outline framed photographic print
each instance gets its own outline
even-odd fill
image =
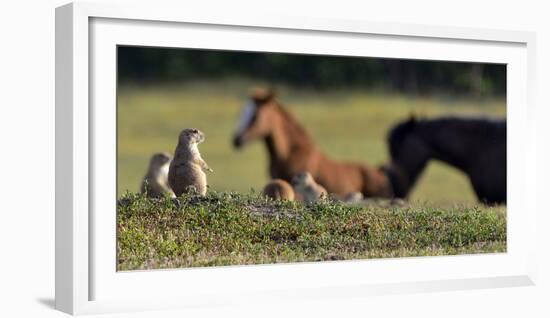
[[[311,19],[306,21],[283,16],[219,16],[181,8],[131,7],[78,3],[56,9],[56,309],[75,314],[233,303],[316,299],[411,292],[533,285],[535,218],[535,132],[537,109],[533,104],[534,34],[525,32]]]

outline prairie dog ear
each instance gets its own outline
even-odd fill
[[[260,106],[270,101],[275,98],[275,92],[272,88],[266,87],[256,87],[251,90],[251,99],[255,102],[256,106]]]

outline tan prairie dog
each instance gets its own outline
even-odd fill
[[[168,177],[169,183],[176,196],[180,196],[182,193],[187,192],[193,187],[199,195],[205,196],[207,189],[207,181],[205,171],[213,172],[202,158],[198,149],[198,144],[202,143],[205,139],[204,133],[199,130],[190,128],[192,129],[185,129],[180,133],[177,146],[174,153],[174,158],[170,165]]]
[[[349,203],[359,203],[363,201],[364,197],[362,193],[357,191],[355,192],[351,192],[347,194],[344,198],[344,202]]]
[[[171,156],[167,153],[155,153],[150,160],[148,170],[142,182],[140,191],[148,197],[155,198],[159,198],[168,195],[171,197],[175,197],[175,195],[168,183],[168,177],[169,167],[171,160]]]
[[[290,184],[284,180],[280,179],[273,179],[264,187],[263,191],[263,195],[272,199],[277,200],[285,200],[292,201],[295,199],[295,195],[294,190]]]
[[[304,202],[311,203],[321,199],[326,199],[328,196],[327,192],[324,187],[316,183],[312,175],[308,172],[301,172],[295,176],[292,180],[292,184],[297,195],[301,196]]]

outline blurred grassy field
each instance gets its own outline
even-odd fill
[[[249,87],[258,83],[217,81],[180,85],[122,85],[118,91],[118,197],[127,192],[137,192],[142,178],[146,171],[150,156],[155,152],[166,151],[173,153],[179,132],[184,128],[191,127],[198,128],[207,134],[206,140],[199,148],[204,159],[215,172],[208,175],[208,181],[211,188],[217,191],[230,191],[249,192],[251,188],[259,191],[269,178],[267,167],[267,155],[261,142],[252,143],[241,151],[232,150],[231,140],[242,105],[246,102]],[[418,97],[375,92],[353,91],[320,92],[316,91],[298,91],[276,85],[279,95],[279,100],[307,129],[324,152],[335,159],[361,161],[374,165],[382,164],[389,159],[385,140],[388,129],[397,122],[406,118],[412,113],[429,118],[445,115],[504,117],[506,112],[505,101],[501,99],[481,100],[460,99],[444,97]],[[438,203],[475,203],[475,196],[465,176],[457,170],[438,162],[431,162],[412,194],[411,200]]]

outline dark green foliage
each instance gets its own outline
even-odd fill
[[[475,97],[497,95],[502,96],[506,91],[506,66],[502,64],[490,64],[374,58],[272,53],[161,48],[122,46],[118,47],[118,74],[120,82],[162,81],[160,82],[202,80],[217,80],[228,77],[241,77],[264,82],[285,84],[296,87],[322,89],[354,88],[359,89],[385,89],[393,91],[425,94],[434,92],[441,92],[449,94],[471,95]]]
[[[307,206],[297,202],[271,201],[253,194],[222,193],[210,192],[205,198],[188,195],[175,199],[150,200],[138,194],[128,194],[118,201],[118,270],[269,263],[429,255],[440,255],[505,251],[506,241],[506,216],[500,208],[484,207],[473,207],[433,208],[423,205],[404,207],[385,207],[387,202],[373,203],[363,206],[353,206],[333,201],[319,203]]]

